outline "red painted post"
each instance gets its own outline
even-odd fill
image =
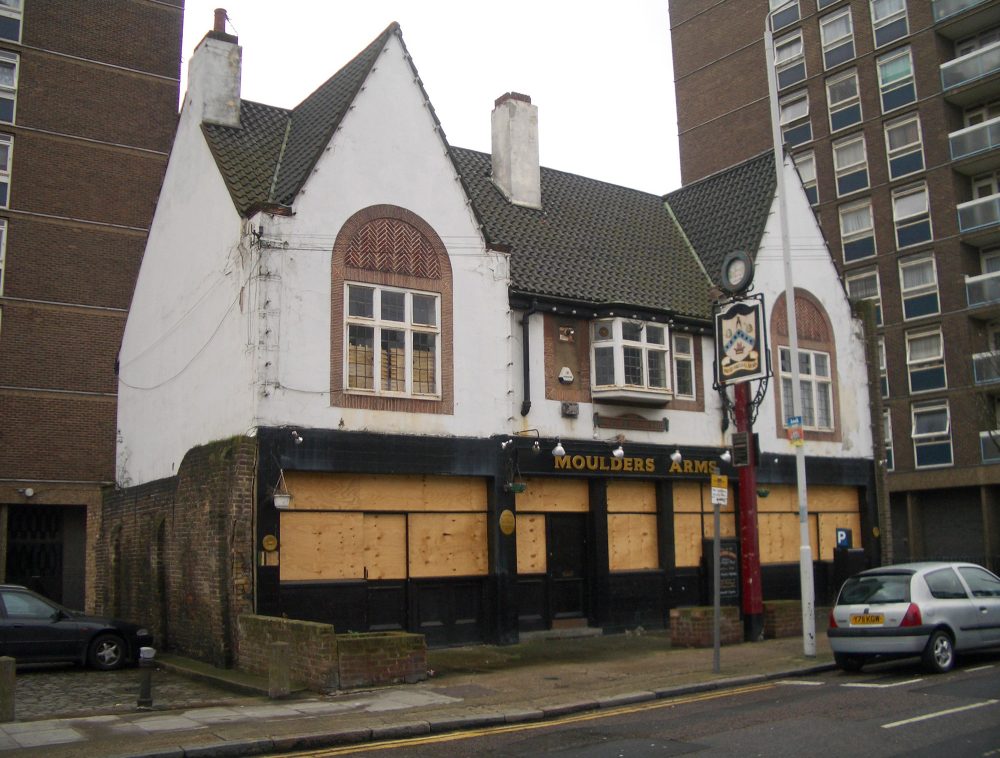
[[[746,432],[750,440],[748,447],[748,465],[739,467],[740,540],[741,562],[742,599],[745,639],[750,642],[763,640],[764,623],[758,531],[756,481],[756,454],[752,440],[751,409],[749,382],[742,382],[735,385],[734,412],[737,432]]]

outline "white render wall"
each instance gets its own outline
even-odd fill
[[[831,323],[835,344],[841,442],[811,441],[809,431],[805,432],[805,452],[807,456],[851,458],[871,458],[873,449],[871,433],[866,364],[861,321],[852,316],[848,300],[796,170],[786,158],[784,169],[793,284],[796,289],[807,290],[822,304]],[[771,211],[757,258],[754,282],[755,291],[764,293],[766,315],[769,326],[777,299],[785,290],[785,283],[777,197]],[[759,433],[761,451],[790,454],[796,450],[776,428],[775,404],[780,386],[779,365],[772,365],[774,374],[753,429]],[[774,356],[773,342],[769,333],[769,349]]]

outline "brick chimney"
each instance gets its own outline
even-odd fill
[[[196,48],[189,63],[188,88],[184,101],[184,109],[194,109],[198,120],[222,125],[238,127],[240,123],[241,75],[242,50],[236,36],[228,34],[225,29],[227,14],[224,8],[214,10],[214,29],[208,32]]]
[[[532,105],[529,96],[509,91],[497,99],[492,114],[492,179],[512,204],[541,209],[541,199],[538,134],[538,108]]]

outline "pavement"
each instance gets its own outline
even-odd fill
[[[723,646],[718,674],[714,672],[714,650],[672,648],[668,632],[630,633],[621,635],[559,636],[534,635],[511,647],[477,646],[428,651],[429,678],[422,683],[322,694],[300,691],[280,700],[268,699],[266,680],[175,656],[161,655],[152,676],[152,708],[137,708],[142,670],[99,672],[75,668],[17,669],[15,721],[0,724],[0,757],[8,751],[11,755],[86,758],[243,756],[317,749],[514,723],[545,720],[582,712],[815,673],[833,668],[832,653],[819,623],[815,656],[805,657],[802,637]]]

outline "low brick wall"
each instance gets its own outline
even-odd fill
[[[794,637],[802,635],[802,623],[801,602],[796,600],[775,600],[764,602],[764,636],[768,639],[783,637]],[[826,630],[829,608],[819,607],[815,609],[816,615],[816,631]]]
[[[345,634],[338,637],[340,687],[346,688],[399,683],[411,683],[424,680],[427,676],[426,643],[424,635],[400,632]]]
[[[265,677],[269,675],[269,647],[272,642],[284,642],[289,644],[288,657],[290,679],[312,690],[327,692],[335,690],[339,687],[338,642],[333,625],[274,617],[245,614],[238,618],[238,646],[237,667],[245,671]]]
[[[670,622],[671,644],[680,647],[712,647],[714,643],[714,607],[698,606],[670,609]],[[743,626],[738,608],[734,606],[721,606],[720,637],[721,644],[736,644],[742,642],[744,637]]]

